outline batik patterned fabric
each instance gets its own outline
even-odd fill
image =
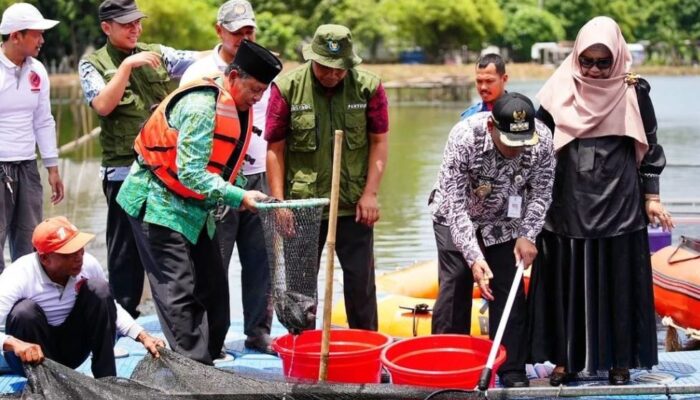
[[[542,123],[536,120],[536,131],[539,137],[538,144],[525,148],[517,157],[510,159],[503,157],[495,146],[487,127],[490,113],[482,112],[458,123],[450,132],[436,186],[431,201],[430,208],[434,222],[450,227],[453,241],[471,266],[476,261],[484,258],[477,240],[476,231],[480,231],[485,246],[501,243],[523,236],[534,243],[543,225],[546,213],[551,201],[555,162],[551,131]],[[509,196],[522,196],[521,218],[511,218],[507,217]]]

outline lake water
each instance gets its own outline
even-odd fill
[[[447,136],[466,104],[445,104],[441,106],[412,106],[392,107],[390,111],[389,162],[380,189],[381,217],[375,228],[375,249],[377,270],[388,270],[437,257],[431,222],[427,207],[427,198],[436,178]],[[669,165],[662,175],[662,200],[669,201],[684,199],[700,199],[700,160],[697,155],[700,148],[699,104],[695,97],[700,91],[700,77],[649,77],[659,126],[659,141],[663,144]],[[104,263],[106,259],[105,239],[106,207],[98,175],[99,153],[93,143],[77,151],[62,161],[61,170],[67,190],[67,198],[57,206],[51,206],[45,193],[45,216],[65,215],[83,230],[97,233],[97,238],[87,249]],[[233,316],[240,316],[240,268],[235,253],[230,271]],[[533,97],[544,82],[509,82],[508,89]],[[683,224],[674,231],[674,240],[681,235],[700,236],[700,225]],[[338,288],[339,271],[335,276],[335,295],[342,293]]]

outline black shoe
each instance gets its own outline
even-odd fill
[[[577,374],[564,371],[553,371],[549,377],[549,381],[551,386],[559,386],[568,383],[576,377]]]
[[[510,372],[506,372],[500,375],[500,381],[503,386],[507,388],[518,388],[529,387],[529,380],[524,372],[516,371],[512,371]]]
[[[218,363],[222,362],[231,361],[233,360],[233,357],[229,354],[226,351],[225,346],[218,355],[213,361],[215,364]]]
[[[245,348],[252,350],[257,351],[261,353],[272,355],[277,355],[277,353],[273,350],[271,346],[272,340],[269,335],[264,334],[256,337],[248,336],[244,343]]]
[[[628,384],[630,380],[630,376],[629,369],[625,368],[612,368],[609,372],[609,381],[611,385],[624,385]]]

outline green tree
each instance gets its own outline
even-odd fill
[[[639,24],[643,23],[643,11],[645,4],[650,0],[543,0],[545,9],[551,13],[559,17],[566,32],[566,38],[573,41],[581,27],[587,22],[594,17],[604,15],[613,18],[620,26],[622,32],[628,42],[635,41],[634,31]]]
[[[282,14],[275,16],[271,11],[264,11],[260,12],[256,12],[256,22],[258,26],[256,37],[257,42],[266,47],[281,54],[286,59],[295,61],[299,59],[299,47],[308,22],[299,16],[291,14]]]
[[[397,36],[407,43],[414,43],[422,47],[432,59],[437,60],[442,51],[457,48],[463,45],[467,45],[473,49],[481,49],[484,43],[494,38],[503,31],[504,23],[504,17],[496,0],[435,0],[428,2],[421,0],[396,0],[384,2],[387,17],[396,27]]]
[[[370,61],[376,59],[379,46],[390,34],[392,30],[383,11],[383,6],[379,0],[321,0],[316,7],[312,19],[314,27],[328,23],[333,23],[347,26],[351,30],[358,53],[367,50]]]
[[[42,48],[38,58],[48,65],[64,62],[64,67],[75,68],[80,57],[84,53],[88,46],[98,43],[102,40],[102,34],[97,16],[97,10],[101,0],[28,0],[23,2],[31,3],[37,7],[45,18],[59,20],[59,24],[44,34],[45,43]],[[10,5],[21,1],[13,0],[0,0],[0,10],[4,11]]]
[[[258,12],[268,11],[276,15],[291,14],[296,15],[304,19],[308,20],[312,15],[318,2],[317,0],[262,0],[251,2],[257,15]]]
[[[216,22],[217,7],[202,1],[160,0],[138,0],[138,6],[148,17],[143,20],[143,33],[140,40],[144,42],[160,43],[180,49],[206,50],[212,48],[218,41],[214,26]]]
[[[507,17],[507,23],[503,35],[503,43],[512,50],[511,55],[514,61],[530,61],[530,50],[533,44],[537,42],[559,41],[565,38],[565,32],[560,20],[554,15],[544,10],[531,6],[519,7],[515,13]]]
[[[645,23],[638,26],[637,35],[643,39],[648,40],[653,44],[657,44],[651,48],[659,62],[678,64],[685,62],[700,62],[697,47],[700,41],[700,21],[698,17],[700,13],[700,0],[653,0],[645,9]]]

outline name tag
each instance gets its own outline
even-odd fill
[[[520,218],[521,216],[522,200],[522,196],[509,196],[507,217],[512,218]]]
[[[313,109],[312,108],[311,105],[307,104],[293,104],[290,108],[291,112],[309,111]]]

